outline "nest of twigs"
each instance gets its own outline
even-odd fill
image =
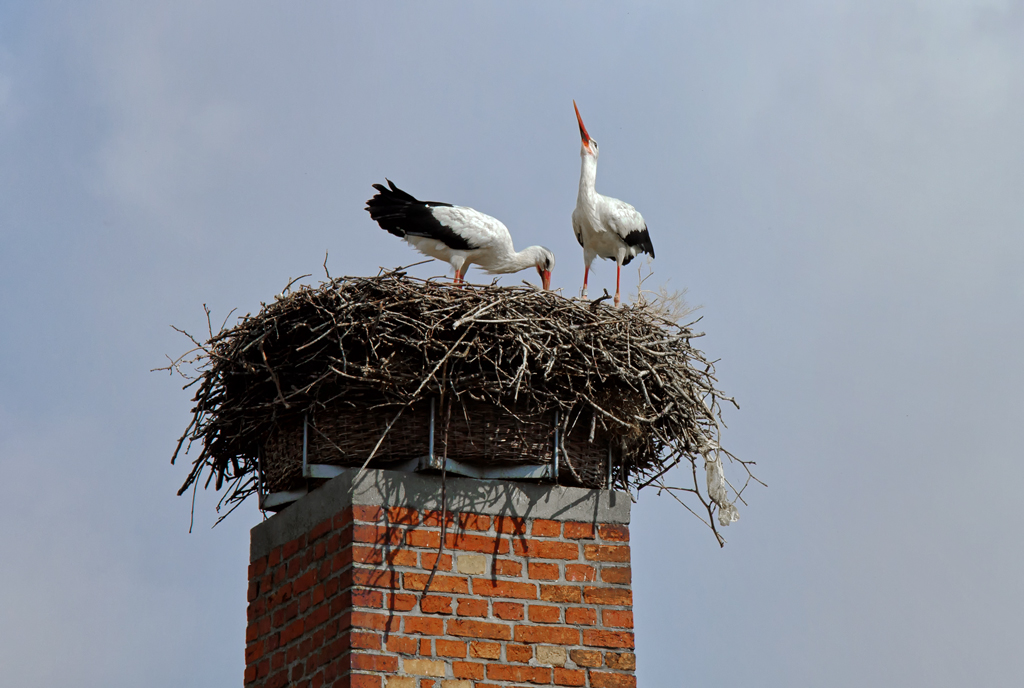
[[[171,459],[197,442],[202,447],[179,494],[201,482],[228,488],[219,506],[235,507],[268,481],[268,453],[293,461],[303,423],[313,426],[309,442],[317,442],[318,463],[381,467],[423,452],[426,410],[432,399],[437,409],[439,451],[459,460],[502,463],[550,461],[551,435],[557,423],[563,452],[559,483],[637,491],[648,486],[700,500],[713,530],[715,511],[729,510],[752,478],[749,465],[720,449],[721,402],[736,403],[717,389],[713,366],[691,342],[702,335],[666,317],[656,303],[643,301],[616,310],[603,302],[571,299],[530,287],[453,286],[392,271],[373,277],[345,277],[286,292],[229,328],[221,328],[167,368],[185,375],[196,388],[192,418]],[[721,478],[721,454],[744,468],[743,484],[730,499],[712,485],[713,463]],[[663,482],[666,471],[680,463],[688,465],[692,486],[675,488]],[[278,490],[298,478],[289,468],[276,477]]]

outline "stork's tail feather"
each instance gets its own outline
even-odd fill
[[[401,189],[387,178],[388,188],[380,184],[371,185],[379,192],[366,202],[366,209],[373,220],[379,224],[381,228],[403,239],[406,235],[405,221],[414,207],[422,207],[424,203]]]

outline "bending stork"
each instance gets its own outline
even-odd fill
[[[595,189],[597,162],[599,152],[597,142],[590,137],[583,123],[574,101],[582,142],[581,151],[582,165],[577,204],[572,214],[572,222],[575,235],[584,252],[585,272],[582,296],[587,298],[587,286],[590,267],[595,257],[615,260],[617,265],[616,289],[614,303],[616,307],[620,304],[620,287],[621,265],[627,265],[638,253],[647,252],[654,259],[655,253],[646,224],[641,215],[633,206],[620,200],[597,193]]]
[[[515,251],[510,233],[502,222],[474,209],[441,202],[421,201],[401,190],[388,179],[388,188],[379,184],[372,185],[379,192],[368,200],[366,209],[373,220],[390,233],[404,239],[421,253],[448,263],[455,269],[455,283],[463,282],[470,265],[475,263],[491,274],[514,273],[534,266],[541,277],[543,289],[548,289],[555,258],[550,250],[541,246],[531,246],[519,252]]]

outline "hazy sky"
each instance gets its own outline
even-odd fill
[[[755,461],[770,488],[753,490],[722,551],[708,531],[668,498],[642,493],[632,524],[638,679],[642,686],[1017,686],[1024,674],[1024,555],[1021,504],[1024,386],[1024,2],[898,2],[380,3],[180,2],[28,3],[0,2],[0,466],[0,683],[14,687],[225,686],[242,682],[248,530],[261,516],[252,503],[212,531],[214,494],[200,494],[191,536],[188,499],[174,496],[188,469],[167,462],[191,408],[178,380],[148,371],[188,345],[169,325],[201,332],[206,302],[219,322],[233,308],[253,312],[295,276],[321,272],[327,250],[332,274],[360,275],[416,260],[413,250],[372,224],[362,205],[385,175],[417,196],[469,205],[503,219],[520,247],[543,242],[559,257],[552,285],[574,295],[582,282],[582,256],[569,222],[579,176],[579,139],[572,98],[601,148],[598,190],[631,202],[645,215],[657,253],[652,280],[688,290],[708,335],[700,342],[743,409],[728,413],[724,445]],[[592,292],[614,287],[614,268],[603,262],[592,277]],[[444,273],[441,264],[418,269],[421,276]]]

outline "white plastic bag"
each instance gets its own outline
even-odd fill
[[[729,502],[722,463],[718,452],[714,450],[713,455],[710,451],[704,455],[707,478],[707,483],[709,498],[719,507],[718,518],[720,525],[727,526],[739,519],[739,514],[733,503]]]

